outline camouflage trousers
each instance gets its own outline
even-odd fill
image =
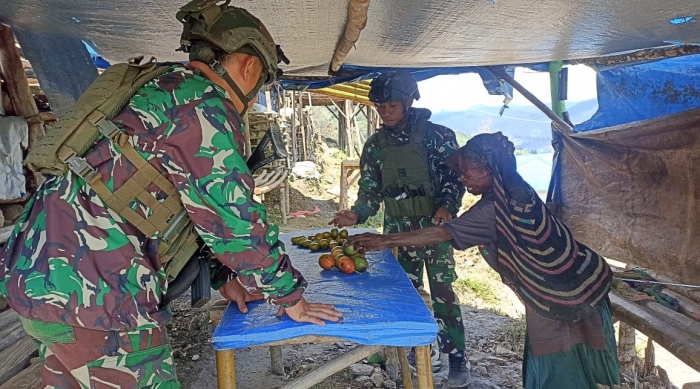
[[[26,332],[36,340],[43,365],[41,380],[45,388],[68,389],[100,389],[104,388],[137,389],[179,389],[174,362],[171,352],[168,335],[165,328],[126,332],[93,330],[56,323],[51,323],[22,319],[22,323]]]
[[[443,353],[463,352],[466,346],[465,341],[465,333],[460,306],[451,284],[456,280],[455,264],[451,246],[447,242],[435,245],[399,247],[397,259],[417,289],[423,288],[423,280],[424,268],[427,272],[431,297],[435,319],[439,327],[438,344]],[[384,217],[384,233],[407,232],[427,227],[434,226],[432,217],[408,217],[394,218]]]

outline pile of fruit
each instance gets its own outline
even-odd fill
[[[330,253],[326,253],[321,255],[318,260],[319,264],[323,269],[328,270],[335,268],[344,273],[349,274],[355,272],[361,273],[367,270],[369,266],[367,259],[351,245],[345,245],[343,246],[337,246],[332,249]]]
[[[348,235],[348,231],[344,229],[339,231],[337,228],[334,228],[328,232],[318,233],[307,237],[305,236],[296,236],[291,239],[292,243],[299,247],[307,248],[313,252],[323,250],[329,250],[338,246],[342,246]]]
[[[352,246],[344,243],[348,235],[348,231],[344,229],[339,231],[336,227],[331,230],[309,236],[297,236],[292,238],[291,242],[298,247],[307,248],[313,252],[324,250],[330,250],[330,253],[322,254],[319,258],[319,265],[326,270],[331,270],[335,268],[344,273],[349,274],[355,272],[365,272],[369,266],[367,259]]]

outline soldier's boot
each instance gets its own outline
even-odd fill
[[[449,365],[448,386],[452,388],[462,388],[467,386],[471,382],[470,365],[468,358],[463,352],[458,352],[449,354]]]

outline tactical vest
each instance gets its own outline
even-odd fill
[[[428,120],[418,120],[408,142],[401,145],[382,128],[377,133],[382,160],[381,176],[382,180],[381,194],[383,199],[386,215],[390,217],[414,217],[433,216],[436,195],[431,176],[425,137],[428,129]]]
[[[33,171],[56,176],[64,176],[68,169],[83,179],[86,183],[108,207],[150,239],[158,239],[159,258],[169,279],[173,280],[199,248],[197,242],[198,237],[183,205],[178,191],[170,181],[136,151],[129,141],[129,136],[118,128],[112,121],[126,106],[139,89],[152,80],[164,74],[170,66],[157,66],[155,57],[141,65],[142,56],[121,64],[112,65],[102,73],[82,95],[76,103],[38,143],[29,153],[24,163]],[[102,138],[108,139],[118,151],[135,166],[135,173],[120,187],[113,191],[106,186],[99,173],[82,157]],[[163,200],[157,199],[146,190],[152,184],[156,185],[167,197]],[[129,204],[142,204],[150,209],[148,216],[142,217]]]

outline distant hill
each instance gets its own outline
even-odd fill
[[[504,112],[503,117],[499,116],[499,107],[477,105],[468,110],[453,112],[440,112],[432,114],[431,121],[449,127],[455,131],[472,136],[480,133],[501,131],[515,144],[516,148],[527,150],[532,153],[545,153],[552,152],[551,143],[551,130],[549,118],[533,105],[512,105]],[[593,99],[571,104],[567,108],[573,123],[579,123],[589,119],[597,109],[597,100]],[[458,135],[458,139],[465,139]]]

